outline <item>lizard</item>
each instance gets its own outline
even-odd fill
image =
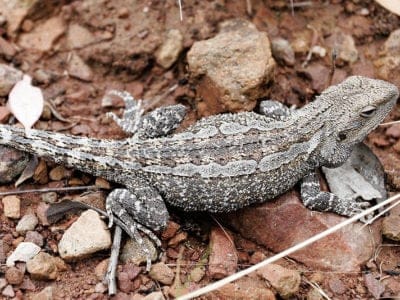
[[[351,76],[338,85],[331,86],[324,91],[312,102],[288,114],[278,105],[262,105],[262,114],[253,112],[225,113],[201,119],[181,133],[173,133],[185,117],[186,108],[181,104],[159,108],[144,115],[141,103],[125,92],[114,92],[125,101],[125,110],[121,119],[111,112],[109,116],[130,136],[121,140],[106,140],[68,135],[53,132],[30,129],[27,135],[23,129],[8,125],[0,125],[0,143],[115,182],[123,186],[110,192],[106,200],[106,209],[111,222],[117,219],[128,234],[145,248],[140,231],[148,236],[159,245],[159,241],[154,233],[166,227],[169,216],[166,204],[188,211],[206,211],[212,213],[230,212],[252,204],[268,201],[287,191],[301,180],[301,197],[305,206],[314,210],[331,212],[351,217],[369,204],[351,199],[342,199],[330,192],[321,192],[315,170],[320,167],[335,167],[343,164],[350,155],[354,146],[362,141],[388,115],[400,95],[396,86],[385,81],[359,76]]]

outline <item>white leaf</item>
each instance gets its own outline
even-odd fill
[[[23,124],[27,133],[29,130],[42,114],[44,103],[43,95],[41,89],[31,85],[32,78],[28,75],[24,75],[22,80],[16,83],[9,95],[7,106],[11,112],[19,122]]]

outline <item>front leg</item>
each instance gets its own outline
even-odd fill
[[[302,178],[301,189],[301,198],[305,206],[310,209],[319,211],[324,212],[333,212],[345,216],[349,216],[349,217],[361,212],[366,208],[370,206],[370,202],[358,202],[354,199],[346,199],[340,198],[334,194],[329,192],[325,192],[321,191],[319,181],[316,173],[314,172]]]

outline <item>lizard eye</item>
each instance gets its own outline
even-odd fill
[[[368,118],[372,117],[375,113],[376,111],[376,107],[374,106],[367,106],[364,108],[363,109],[360,114],[363,117]]]
[[[346,135],[345,133],[341,132],[340,132],[338,136],[339,141],[341,141],[345,140],[347,136]]]

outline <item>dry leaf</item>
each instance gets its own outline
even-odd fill
[[[400,16],[400,0],[375,0],[376,2],[391,12],[399,16]]]
[[[22,123],[27,133],[29,130],[42,114],[44,103],[43,95],[41,89],[31,85],[32,78],[28,75],[24,75],[22,80],[16,83],[9,95],[7,106],[11,112],[20,123]]]

